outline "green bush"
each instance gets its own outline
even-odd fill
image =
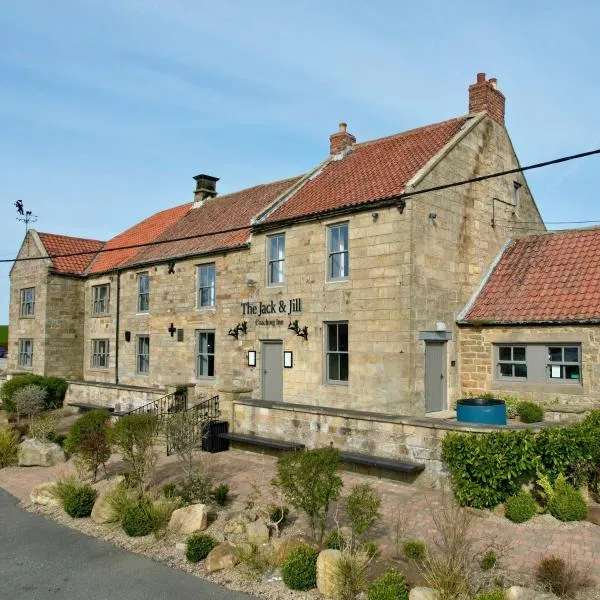
[[[185,481],[178,487],[178,494],[181,498],[184,504],[203,503],[207,503],[211,500],[212,482],[210,477],[201,475],[196,475]]]
[[[16,463],[18,455],[18,447],[20,436],[18,432],[8,426],[0,425],[0,469]]]
[[[277,475],[273,482],[282,492],[291,505],[304,511],[308,516],[313,535],[319,542],[323,540],[330,503],[338,499],[343,484],[339,472],[341,464],[341,456],[340,451],[332,447],[326,447],[317,449],[290,453],[280,457],[277,462]]]
[[[271,505],[269,508],[269,512],[268,516],[271,523],[279,523],[280,525],[284,523],[289,513],[289,509],[287,506],[275,505]]]
[[[580,491],[575,488],[564,479],[560,478],[556,481],[554,488],[554,492],[548,502],[548,511],[556,518],[562,521],[576,521],[585,520],[587,515],[587,507]]]
[[[536,511],[536,504],[534,499],[531,494],[523,490],[522,490],[507,500],[505,506],[505,514],[507,518],[516,523],[522,523],[532,518]]]
[[[106,410],[92,410],[85,413],[72,424],[65,445],[66,450],[70,453],[77,453],[92,473],[93,481],[96,481],[98,469],[107,461],[111,453],[111,448],[109,438],[109,431],[110,413]]]
[[[204,533],[196,533],[191,535],[187,538],[186,551],[186,557],[189,562],[197,563],[205,558],[218,543],[211,535]]]
[[[219,506],[225,506],[228,500],[229,488],[227,484],[223,483],[213,488],[210,494],[211,499]]]
[[[121,521],[121,525],[125,533],[131,537],[139,537],[149,535],[153,530],[153,523],[151,515],[151,501],[144,497],[127,507],[124,512]]]
[[[425,543],[421,541],[417,540],[410,540],[405,542],[403,546],[403,551],[406,558],[410,560],[421,561],[425,558],[427,549]]]
[[[308,590],[316,587],[316,566],[318,555],[318,551],[310,545],[304,544],[290,551],[285,558],[281,567],[281,574],[283,581],[288,588],[296,590]]]
[[[54,432],[48,437],[49,441],[56,443],[64,449],[66,440],[67,440],[68,436],[66,434]]]
[[[165,484],[162,487],[162,492],[164,497],[168,499],[172,499],[178,496],[177,487],[178,486],[174,483],[170,482]]]
[[[329,533],[325,539],[324,544],[326,549],[342,550],[346,546],[347,542],[345,538],[338,529],[334,529]]]
[[[370,559],[375,559],[379,557],[381,553],[380,547],[376,542],[372,541],[366,541],[360,547],[362,552]]]
[[[5,409],[11,412],[15,412],[15,407],[12,400],[14,393],[19,389],[31,385],[38,385],[44,389],[47,394],[44,403],[44,409],[61,408],[68,386],[66,379],[55,377],[46,377],[30,374],[16,376],[4,383],[0,389],[0,399]]]
[[[482,570],[486,571],[490,570],[495,567],[498,561],[498,557],[495,551],[489,549],[482,557],[480,562],[480,566]]]
[[[63,508],[68,515],[74,518],[81,518],[90,516],[95,502],[97,493],[89,484],[84,484],[75,487],[72,491],[63,501]]]
[[[505,591],[501,588],[496,588],[486,592],[481,593],[476,596],[474,600],[505,600],[506,596]]]
[[[107,499],[113,514],[114,515],[113,520],[117,522],[122,522],[126,510],[138,502],[138,498],[135,493],[135,492],[128,488],[125,482],[121,482],[108,494]]]
[[[409,590],[403,575],[399,572],[394,570],[390,570],[373,581],[368,590],[368,600],[409,600]]]
[[[592,582],[588,576],[586,571],[577,567],[576,564],[570,561],[568,562],[561,558],[553,555],[550,555],[543,558],[538,565],[536,572],[536,577],[543,587],[558,596],[571,598],[578,597],[578,592],[583,589],[590,586]]]
[[[68,382],[63,378],[49,376],[51,377],[45,377],[42,386],[46,389],[47,393],[46,408],[59,408],[63,406],[63,402],[68,388]]]
[[[371,528],[380,517],[380,513],[381,499],[380,495],[374,487],[367,483],[354,485],[350,494],[346,500],[346,511],[352,530],[353,537],[355,536],[360,538],[367,530]]]
[[[521,421],[525,423],[537,423],[543,421],[544,417],[544,409],[540,406],[532,402],[522,401],[517,406],[517,413]]]

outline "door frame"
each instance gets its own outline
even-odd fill
[[[283,374],[284,370],[283,365],[283,339],[266,339],[264,340],[260,340],[261,346],[261,398],[265,401],[265,387],[266,379],[265,374],[266,360],[266,356],[265,347],[268,345],[280,345],[281,349],[282,382],[282,388],[281,401],[283,401]]]
[[[423,362],[424,370],[423,375],[424,393],[423,397],[424,401],[424,413],[427,414],[427,350],[428,344],[440,344],[442,348],[442,373],[445,383],[442,387],[442,410],[448,410],[448,359],[447,342],[453,339],[453,333],[445,330],[438,330],[434,331],[419,331],[419,339],[425,342],[425,347],[423,357]],[[429,411],[433,413],[438,411]]]

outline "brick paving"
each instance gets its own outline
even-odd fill
[[[600,581],[600,527],[587,522],[561,523],[546,515],[536,517],[528,523],[517,525],[502,517],[483,511],[474,511],[472,536],[477,546],[492,539],[499,545],[510,544],[502,566],[519,577],[530,578],[540,558],[549,554],[555,554],[575,561],[578,566]],[[436,535],[433,513],[441,507],[442,495],[439,491],[419,489],[409,484],[343,471],[344,486],[346,490],[356,483],[367,482],[373,485],[382,495],[382,520],[373,530],[373,539],[381,546],[383,558],[394,556],[395,524],[399,515],[406,524],[403,534],[404,539],[421,539],[431,544]],[[262,489],[265,497],[270,496],[269,483],[275,473],[275,458],[262,454],[233,450],[228,452],[207,456],[211,462],[217,481],[229,483],[232,501],[243,502],[255,485]],[[25,503],[29,503],[29,493],[34,485],[74,472],[71,462],[54,467],[8,468],[0,471],[0,486],[19,498]],[[160,484],[181,476],[175,457],[163,457],[158,462],[156,482]],[[109,472],[117,472],[124,468],[117,455],[109,463]]]

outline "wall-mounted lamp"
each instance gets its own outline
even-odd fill
[[[252,350],[249,350],[247,356],[247,362],[249,367],[256,367],[256,351]]]
[[[294,321],[289,323],[288,328],[290,330],[294,331],[298,336],[303,337],[306,341],[308,338],[308,327],[306,326],[302,328],[299,325],[298,320],[294,320]]]
[[[124,333],[124,337],[126,342],[130,342],[131,340],[131,332],[129,331],[125,331]]]
[[[247,333],[247,322],[245,321],[241,323],[239,323],[228,331],[228,335],[232,336],[233,337],[238,338],[240,333],[245,334]]]
[[[377,212],[373,212],[371,216],[372,216],[373,221],[377,221],[379,217],[379,213]]]
[[[428,217],[432,222],[436,222],[435,221],[437,217],[437,213],[431,212],[430,212],[428,216]]]
[[[168,274],[174,274],[175,272],[175,262],[172,262],[168,263]]]

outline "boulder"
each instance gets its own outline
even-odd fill
[[[213,548],[205,559],[204,564],[207,573],[213,573],[213,572],[234,567],[239,561],[238,554],[238,550],[236,546],[230,542],[226,541]]]
[[[248,523],[256,521],[258,517],[253,511],[243,511],[241,512],[237,512],[231,513],[224,526],[224,533],[229,534],[244,534]]]
[[[61,504],[54,494],[53,489],[56,482],[52,481],[37,485],[33,488],[30,494],[30,501],[34,504],[45,506],[52,505],[57,505]]]
[[[557,597],[554,594],[542,592],[524,587],[517,586],[513,586],[504,592],[506,600],[556,600]]]
[[[337,597],[337,585],[335,575],[335,569],[342,556],[341,552],[338,550],[327,549],[320,552],[317,559],[317,590],[323,595],[328,598],[333,598]]]
[[[206,529],[208,524],[208,513],[207,506],[203,504],[195,504],[178,509],[173,512],[168,527],[169,530],[176,533],[186,534],[190,534],[197,531],[201,531]]]
[[[431,588],[427,587],[416,587],[411,589],[409,595],[409,600],[439,600],[439,593],[435,590]]]
[[[64,451],[58,444],[49,442],[44,442],[34,439],[28,439],[19,444],[18,451],[19,466],[43,466],[47,467],[66,462],[66,457]]]
[[[91,513],[91,519],[96,523],[100,524],[113,522],[117,520],[117,516],[114,511],[108,500],[108,495],[124,480],[124,476],[119,476],[112,479],[99,482],[96,486],[98,494]]]
[[[245,531],[248,542],[258,545],[268,543],[270,531],[264,520],[260,519],[246,524]]]
[[[596,504],[592,504],[588,506],[587,513],[587,521],[588,521],[597,525],[600,525],[600,505]]]

